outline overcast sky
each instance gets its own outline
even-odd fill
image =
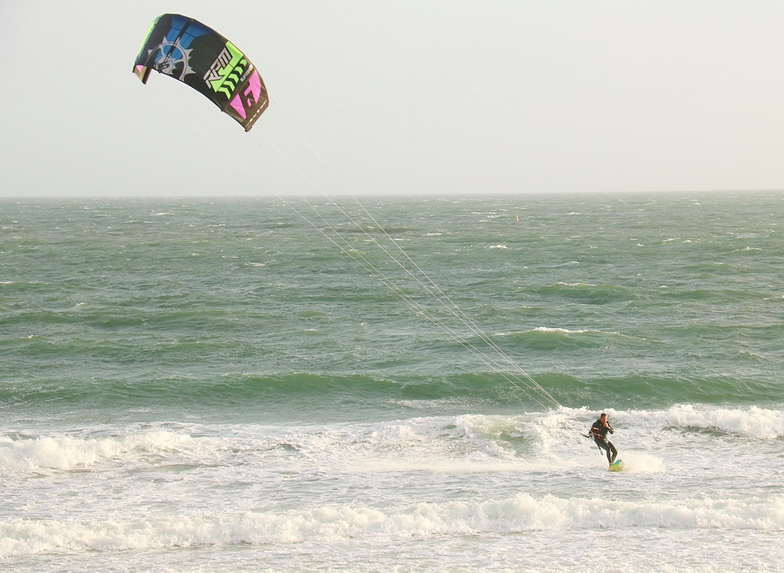
[[[452,193],[460,194],[784,189],[784,1],[486,0],[355,0],[109,1],[0,0],[0,52],[3,58],[0,97],[0,197],[63,196],[281,195],[350,192],[358,195]],[[153,18],[164,12],[183,13],[214,28],[243,50],[260,71],[275,102],[248,133],[196,91],[154,71],[146,87],[132,73],[132,64]],[[309,143],[337,176],[337,182],[308,147]],[[315,187],[292,169],[291,163],[310,178]]]

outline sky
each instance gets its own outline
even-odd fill
[[[274,0],[192,1],[0,0],[0,51],[4,58],[0,94],[0,197],[115,197],[327,195],[553,193],[784,190],[784,3],[779,0],[588,0],[394,0]],[[239,47],[259,69],[274,102],[248,133],[192,88],[154,72],[144,86],[132,72],[133,63],[153,19],[164,12],[187,14],[215,29]]]

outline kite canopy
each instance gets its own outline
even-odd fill
[[[151,70],[168,75],[194,88],[242,125],[248,131],[270,103],[263,80],[254,66],[236,46],[212,29],[191,18],[175,14],[163,14],[152,23],[146,39],[135,61],[133,72],[146,84]]]

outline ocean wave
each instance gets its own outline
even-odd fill
[[[746,378],[735,378],[723,375],[686,377],[677,373],[660,375],[630,374],[626,376],[607,378],[601,377],[581,379],[562,373],[541,373],[535,376],[538,383],[546,389],[563,404],[571,406],[581,405],[614,404],[617,408],[630,407],[660,409],[679,404],[734,404],[740,406],[770,403],[777,404],[781,402],[781,389],[778,383]]]
[[[572,330],[561,328],[538,327],[533,330],[536,332],[551,332],[565,334],[578,334],[593,333],[609,335],[620,335],[620,333],[613,331],[608,332],[599,330],[591,329],[586,329]]]
[[[763,408],[755,406],[741,407],[728,407],[693,404],[678,404],[665,409],[646,410],[632,409],[627,410],[608,408],[604,410],[618,422],[643,433],[658,433],[665,430],[680,430],[686,432],[707,430],[739,437],[767,441],[784,439],[784,413],[781,409]],[[598,410],[564,408],[553,412],[552,416],[571,416],[588,421],[598,416]]]
[[[598,305],[631,300],[637,297],[632,290],[623,286],[611,284],[574,283],[559,282],[549,286],[540,287],[534,291],[537,294],[550,298],[555,297],[576,300],[585,304],[596,304]]]
[[[377,422],[324,424],[300,426],[262,426],[182,424],[175,428],[168,424],[85,432],[80,436],[57,434],[31,436],[7,434],[0,437],[0,475],[25,476],[80,470],[178,465],[209,466],[231,463],[274,467],[278,462],[293,470],[306,469],[315,459],[324,468],[357,473],[424,471],[439,473],[474,473],[581,470],[595,465],[593,448],[581,436],[598,416],[599,410],[562,408],[547,412],[516,414],[469,414],[454,416],[429,416]],[[739,437],[750,440],[773,441],[784,439],[784,412],[775,409],[706,407],[679,405],[664,410],[605,409],[626,440],[625,458],[631,473],[660,472],[665,468],[661,459],[655,456],[661,436],[672,431],[683,433],[686,448],[693,432],[717,432],[714,442],[724,434],[734,441]]]
[[[487,372],[434,374],[413,372],[387,377],[380,373],[337,375],[303,372],[280,375],[260,375],[240,373],[204,375],[200,378],[152,372],[125,380],[97,381],[43,380],[34,385],[0,384],[0,411],[50,416],[54,407],[58,417],[63,412],[79,410],[88,413],[99,407],[117,417],[139,409],[156,414],[151,420],[179,419],[182,413],[232,412],[236,414],[255,412],[259,421],[269,419],[268,414],[278,412],[295,412],[318,403],[321,410],[340,412],[360,409],[381,412],[395,410],[402,416],[406,409],[432,410],[440,407],[442,412],[488,412],[513,406],[517,409],[535,408],[542,400],[528,390],[530,383],[510,369],[509,373]],[[678,373],[656,375],[634,374],[617,377],[578,377],[570,373],[554,371],[530,372],[537,383],[561,403],[570,407],[612,405],[618,408],[638,408],[659,409],[681,404],[767,405],[781,403],[781,388],[777,383],[760,380],[715,376],[686,377]],[[627,337],[610,331],[566,329],[541,327],[530,331],[502,335],[506,343],[528,348],[551,348],[577,352],[622,343]],[[738,358],[748,362],[765,359],[744,354]]]
[[[135,432],[129,435],[111,437],[89,438],[61,435],[27,437],[21,436],[0,436],[0,473],[38,473],[53,470],[64,471],[89,468],[107,460],[120,459],[126,462],[129,452],[146,453],[158,453],[181,448],[193,439],[187,434],[161,430],[149,432]]]
[[[587,348],[604,347],[612,338],[618,338],[622,336],[619,332],[594,329],[571,329],[556,327],[549,327],[541,326],[527,331],[501,334],[501,336],[527,348],[539,350],[553,350],[561,348]]]
[[[333,541],[369,538],[406,538],[439,535],[513,534],[541,531],[575,531],[601,529],[607,531],[636,527],[663,530],[774,530],[784,528],[784,496],[765,501],[747,500],[682,499],[668,502],[616,501],[593,498],[563,498],[550,495],[538,498],[521,492],[513,497],[480,502],[462,501],[413,504],[397,508],[366,506],[328,505],[280,512],[202,513],[177,515],[78,521],[10,519],[0,522],[0,558],[48,553],[96,552],[213,546],[291,544],[313,541]]]
[[[766,440],[784,439],[784,410],[765,409],[754,406],[746,408],[706,408],[688,404],[674,406],[656,416],[668,427],[687,429],[713,430],[745,437]],[[648,416],[644,412],[640,416]]]

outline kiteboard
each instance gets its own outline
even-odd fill
[[[623,471],[625,467],[625,463],[620,458],[613,463],[609,466],[609,471],[614,472],[618,472]]]

